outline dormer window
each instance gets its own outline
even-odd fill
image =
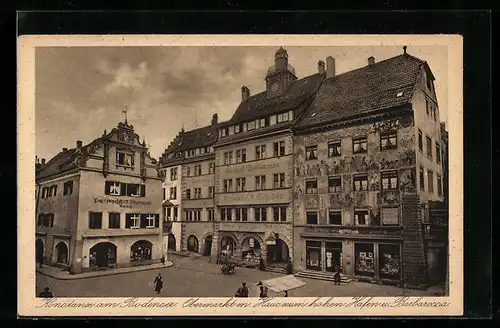
[[[289,121],[289,112],[285,112],[287,113],[278,114],[277,118],[277,122],[280,123]]]
[[[235,125],[234,128],[234,133],[236,134],[241,132],[240,129],[240,125]]]
[[[269,118],[263,118],[259,120],[259,128],[261,128],[265,127],[269,125]]]
[[[250,132],[250,130],[254,130],[256,127],[256,121],[250,121],[252,122],[248,122],[247,124],[247,128]]]
[[[221,137],[224,137],[228,135],[228,128],[225,128],[221,129]]]

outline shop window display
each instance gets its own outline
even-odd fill
[[[401,262],[400,253],[400,249],[399,245],[392,245],[388,244],[384,245],[380,244],[379,247],[379,271],[380,278],[393,279],[400,279],[400,266]]]
[[[257,266],[259,262],[261,257],[261,248],[259,242],[254,238],[250,237],[245,240],[242,245],[242,260],[251,263],[255,263]]]
[[[306,244],[306,268],[308,269],[320,271],[321,269],[321,242],[311,241],[307,241]]]
[[[131,262],[138,261],[151,260],[152,256],[152,243],[148,241],[144,240],[134,243],[131,247],[131,251],[130,260]]]
[[[373,244],[355,244],[355,255],[356,259],[355,264],[355,274],[362,276],[374,276],[375,269],[374,266],[374,248]]]

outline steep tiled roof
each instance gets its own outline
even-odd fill
[[[70,169],[76,168],[75,161],[77,154],[77,148],[72,148],[74,149],[69,149],[65,151],[61,152],[55,156],[43,166],[36,173],[36,179],[44,178],[50,176],[67,171],[72,170]]]
[[[266,91],[262,92],[250,97],[248,100],[241,102],[232,117],[230,121],[231,124],[235,124],[256,119],[296,108],[315,93],[320,85],[325,75],[317,73],[301,79],[293,81],[283,95],[268,99]]]
[[[398,56],[326,79],[322,83],[311,105],[294,126],[299,129],[316,125],[338,121],[388,108],[399,106],[410,102],[420,69],[426,62],[407,54],[403,54]]]
[[[190,149],[207,147],[212,145],[216,142],[217,138],[217,125],[211,125],[189,131],[181,132],[179,134],[164,152],[164,156],[165,155]]]

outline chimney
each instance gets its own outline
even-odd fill
[[[67,148],[62,148],[62,151],[65,152],[69,149]]]
[[[38,156],[35,156],[35,164],[39,164],[39,160]]]
[[[324,74],[325,72],[325,62],[321,60],[318,63],[318,70],[319,74]]]
[[[80,140],[78,140],[76,144],[77,148],[77,149],[81,149],[82,147],[82,141]]]
[[[368,59],[368,64],[369,66],[374,64],[375,62],[375,58],[372,56],[371,55]]]
[[[445,122],[441,122],[440,125],[441,131],[446,131],[446,127]]]
[[[217,125],[218,121],[218,115],[216,112],[214,115],[213,113],[212,123],[211,121],[212,126]]]
[[[335,59],[331,56],[330,56],[326,58],[327,79],[335,76]]]
[[[45,165],[46,161],[45,158],[42,158],[42,163],[41,161],[42,165]]]
[[[250,95],[250,89],[248,87],[244,86],[243,85],[241,89],[242,95],[242,101],[245,101],[249,99]]]

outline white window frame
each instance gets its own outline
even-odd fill
[[[150,215],[146,217],[147,224],[146,222],[146,228],[155,228],[155,217]],[[152,226],[151,224],[152,221]]]
[[[139,229],[140,227],[140,215],[134,215],[130,217],[131,219],[131,224],[130,228],[135,229]]]

